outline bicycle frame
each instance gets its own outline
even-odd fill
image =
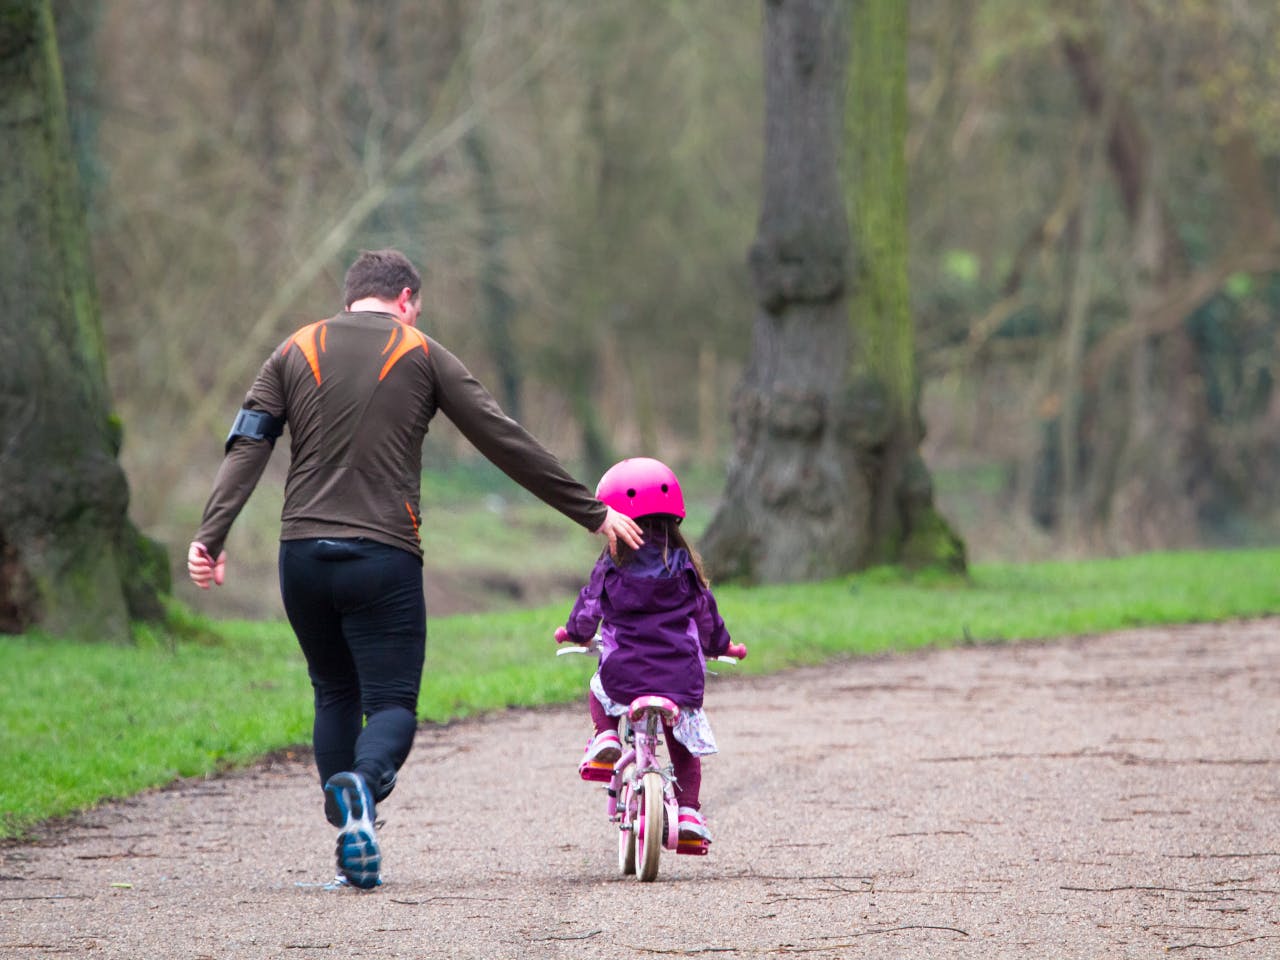
[[[665,763],[659,751],[664,729],[678,718],[680,708],[665,698],[649,696],[634,700],[619,728],[624,740],[624,753],[615,765],[609,788],[609,815],[619,828],[619,868],[624,874],[634,872],[641,881],[649,881],[656,877],[662,849],[690,855],[706,855],[709,842],[695,838],[679,840],[678,809],[671,766]]]
[[[707,855],[710,841],[699,838],[679,839],[678,808],[675,796],[673,771],[661,752],[664,730],[673,727],[679,717],[680,707],[663,696],[642,696],[633,701],[619,721],[619,736],[623,745],[622,755],[614,764],[594,763],[583,773],[584,778],[607,783],[607,814],[619,828],[619,869],[624,874],[635,874],[640,881],[652,881],[657,875],[661,851],[665,849],[686,855]],[[573,646],[560,649],[557,654],[596,652],[594,647]],[[721,657],[721,661],[737,663],[735,658]]]

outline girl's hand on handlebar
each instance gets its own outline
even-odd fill
[[[556,629],[554,636],[559,648],[556,652],[557,657],[563,654],[578,654],[599,653],[599,646],[597,637],[585,642],[577,639],[570,635],[566,627],[561,626]]]
[[[726,649],[726,655],[739,660],[745,659],[747,655],[747,648],[745,644],[731,642]]]

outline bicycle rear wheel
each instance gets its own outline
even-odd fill
[[[665,829],[664,821],[665,807],[663,795],[664,782],[661,773],[651,771],[644,774],[640,799],[639,830],[636,837],[636,871],[639,880],[646,882],[654,880],[657,876]]]

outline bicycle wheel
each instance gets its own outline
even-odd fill
[[[636,871],[636,831],[638,824],[638,813],[635,795],[627,779],[631,773],[630,768],[625,772],[619,793],[617,810],[619,815],[618,860],[620,873],[624,875],[633,875]]]
[[[639,880],[646,882],[654,880],[657,876],[665,829],[664,820],[663,779],[661,773],[650,771],[644,775],[640,799],[640,827],[636,840],[637,875]]]

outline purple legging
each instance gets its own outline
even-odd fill
[[[700,809],[701,759],[694,755],[672,735],[670,725],[666,725],[667,733],[665,740],[675,776],[675,796],[679,806]],[[591,716],[596,733],[617,730],[617,718],[610,717],[593,693],[589,691],[587,695]]]

